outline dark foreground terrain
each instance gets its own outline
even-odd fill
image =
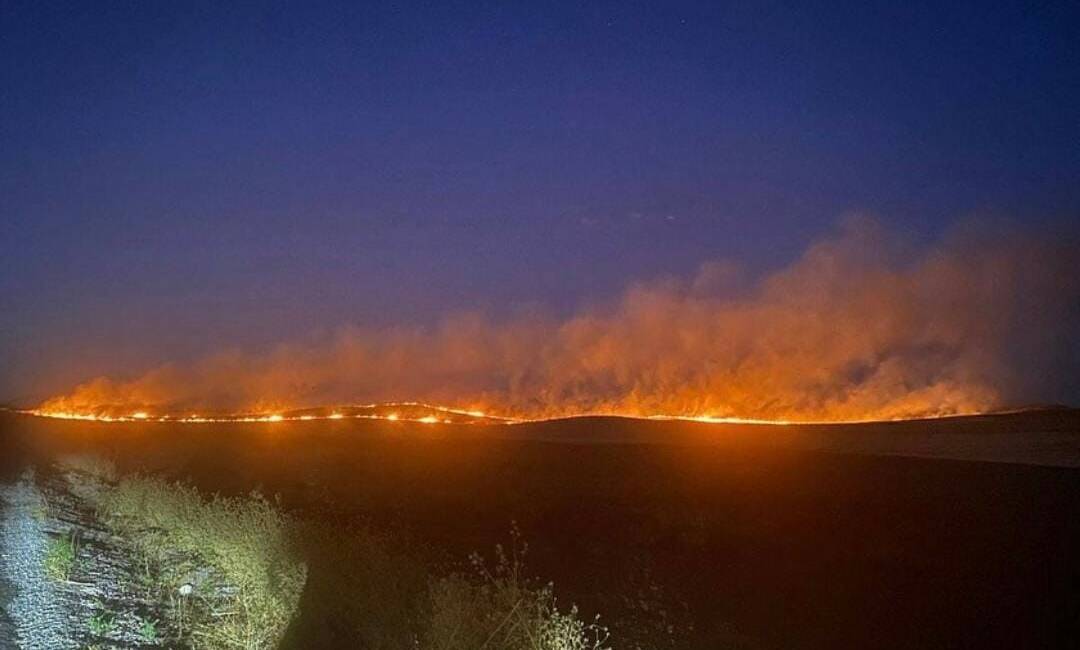
[[[576,602],[587,616],[599,611],[610,626],[616,649],[622,637],[691,648],[1054,648],[1071,646],[1080,628],[1080,453],[1080,415],[1064,410],[934,422],[836,427],[759,427],[588,419],[510,427],[479,427],[360,421],[230,424],[91,423],[47,420],[8,413],[0,414],[0,480],[12,485],[30,464],[42,465],[59,453],[90,450],[113,457],[123,471],[143,471],[192,482],[208,492],[280,494],[282,506],[299,517],[345,529],[357,524],[391,531],[434,562],[452,564],[505,540],[513,519],[530,544],[529,570],[555,583],[560,600]],[[308,549],[308,584],[287,643],[296,648],[348,647],[352,628],[330,605],[350,598],[337,554]]]

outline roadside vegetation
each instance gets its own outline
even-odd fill
[[[306,578],[306,565],[296,558],[289,545],[290,520],[261,495],[253,494],[246,498],[213,497],[205,500],[195,488],[150,477],[127,477],[100,495],[99,508],[108,523],[131,538],[142,554],[148,580],[156,581],[162,595],[172,602],[179,630],[199,647],[252,650],[276,647],[296,611]]]
[[[93,478],[94,486],[84,493],[93,500],[103,521],[137,548],[137,579],[167,607],[167,620],[144,620],[139,634],[146,643],[225,650],[268,650],[279,647],[353,646],[381,650],[607,650],[608,632],[596,621],[583,620],[574,607],[558,607],[552,585],[525,579],[524,566],[527,546],[514,526],[508,549],[497,545],[491,563],[477,554],[459,571],[438,571],[397,535],[360,527],[349,527],[295,520],[282,512],[278,505],[255,492],[244,497],[204,496],[195,487],[150,476],[130,475],[119,478],[113,464],[90,456],[63,463],[65,468]],[[107,636],[110,620],[104,613],[89,624],[95,635]],[[62,554],[58,551],[57,572],[63,567]]]

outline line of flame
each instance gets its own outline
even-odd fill
[[[382,414],[347,414],[335,411],[322,415],[307,414],[299,415],[287,415],[279,413],[266,413],[204,416],[196,414],[184,415],[152,415],[143,411],[134,412],[129,415],[107,415],[36,409],[20,410],[24,414],[47,418],[104,422],[237,423],[306,421],[351,419],[414,422],[429,424],[478,424],[482,423],[519,424],[555,421],[577,417],[615,417],[667,421],[679,421],[721,424],[785,425],[846,424],[932,419],[980,415],[976,412],[954,413],[906,418],[839,420],[805,420],[769,419],[703,415],[647,414],[608,412],[584,412],[552,417],[532,418],[502,416],[475,410],[466,410],[414,401],[403,401],[338,407],[342,409],[401,408],[421,408],[437,412],[443,416],[406,417],[396,413]],[[456,421],[450,416],[467,416],[473,420]]]

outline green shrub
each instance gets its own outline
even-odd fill
[[[43,567],[46,574],[51,580],[62,581],[68,580],[74,567],[77,555],[77,546],[73,536],[55,537],[49,541],[43,563]]]
[[[139,633],[141,638],[145,641],[152,643],[157,641],[158,636],[157,621],[152,619],[145,619],[140,622]]]
[[[146,477],[128,477],[101,495],[99,508],[112,524],[133,539],[142,552],[158,564],[183,566],[185,557],[206,565],[220,576],[220,584],[202,584],[198,594],[187,595],[193,588],[184,584],[170,585],[181,600],[198,597],[208,610],[191,622],[191,633],[198,645],[210,648],[263,649],[276,647],[296,610],[306,577],[306,566],[295,558],[288,540],[290,520],[262,496],[254,494],[247,498],[229,498],[217,496],[205,501],[195,488]]]
[[[103,611],[94,614],[88,621],[88,628],[91,633],[96,636],[108,636],[116,626],[115,618],[111,613]]]

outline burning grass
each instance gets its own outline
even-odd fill
[[[253,353],[220,351],[186,363],[164,363],[137,377],[96,377],[42,403],[36,411],[53,416],[118,421],[207,421],[209,412],[230,413],[228,420],[279,422],[290,418],[281,410],[361,399],[375,404],[359,409],[358,415],[432,423],[490,421],[492,412],[517,421],[592,414],[806,422],[874,421],[982,413],[1042,396],[1062,395],[1063,361],[1071,358],[1080,289],[1075,242],[1066,237],[979,227],[960,228],[914,257],[906,244],[871,219],[846,219],[834,233],[813,243],[788,266],[757,277],[745,276],[727,261],[707,263],[694,276],[631,284],[618,298],[597,303],[561,319],[531,309],[507,319],[479,313],[456,314],[427,327],[341,328]],[[295,419],[333,417],[336,412],[304,408]],[[381,412],[378,404],[403,399],[419,400]],[[424,414],[422,402],[447,405]]]

